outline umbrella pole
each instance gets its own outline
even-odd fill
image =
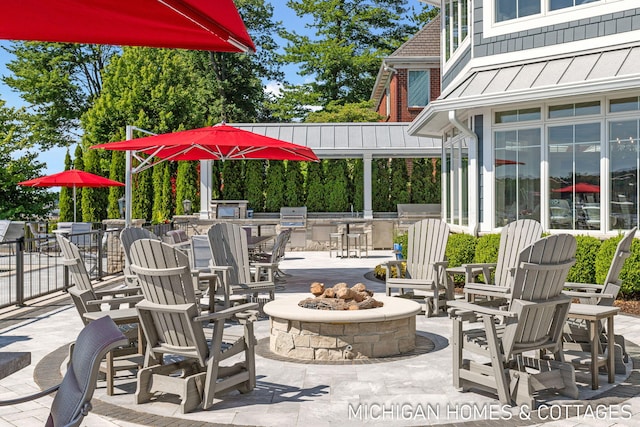
[[[125,227],[131,226],[132,212],[132,166],[132,152],[128,150],[125,153],[126,162],[125,169]],[[133,133],[134,127],[130,125],[126,125],[126,140],[133,140]]]
[[[73,202],[74,214],[73,219],[74,217],[74,222],[76,222],[76,187],[77,186],[73,185]]]

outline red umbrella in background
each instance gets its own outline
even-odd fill
[[[132,175],[165,160],[203,160],[252,159],[275,160],[320,161],[310,148],[229,126],[224,123],[214,126],[133,139],[129,138],[124,141],[101,144],[90,147],[111,150],[127,151],[141,163],[134,169],[129,156],[127,162],[125,196],[125,224],[130,224],[131,216],[131,207]],[[150,157],[141,157],[140,152]],[[160,159],[153,163],[153,157]]]
[[[523,162],[506,159],[497,159],[496,158],[495,163],[497,166],[504,165],[524,165],[525,163]]]
[[[198,50],[239,52],[244,51],[255,51],[255,47],[232,0],[24,0],[3,2],[0,17],[0,38],[12,40],[34,40],[38,41],[143,46],[192,49]]]
[[[574,185],[564,187],[556,189],[551,190],[555,192],[566,193],[600,193],[600,186],[581,182]]]
[[[92,187],[97,188],[115,186],[124,186],[125,184],[104,177],[80,170],[71,169],[58,173],[29,180],[17,183],[18,185],[34,187],[73,187],[74,217],[74,223],[76,220],[76,187]]]
[[[170,133],[96,145],[90,148],[126,151],[130,150],[154,156],[164,160],[216,160],[239,159],[285,160],[304,161],[315,161],[319,160],[313,151],[308,147],[261,135],[224,124],[214,126]]]

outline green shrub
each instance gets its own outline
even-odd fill
[[[631,256],[625,260],[624,266],[620,274],[620,279],[622,280],[622,284],[620,292],[622,297],[626,299],[637,299],[640,295],[640,242],[635,238],[631,246]]]
[[[596,258],[602,244],[600,240],[594,237],[578,235],[576,237],[577,245],[575,258],[576,262],[569,271],[567,278],[567,282],[589,283],[596,283]]]
[[[393,240],[394,244],[398,243],[402,245],[402,258],[405,259],[407,258],[408,242],[408,236],[405,232],[405,234],[400,234],[395,236]]]
[[[607,239],[601,245],[599,250],[598,250],[595,262],[595,275],[596,283],[603,284],[605,280],[617,246],[623,235],[619,235],[619,236]]]
[[[500,240],[501,236],[500,234],[487,234],[478,238],[475,249],[474,263],[496,263],[498,258]]]
[[[477,239],[473,236],[466,234],[450,234],[445,252],[448,262],[448,267],[456,267],[466,263],[472,263],[474,260],[476,244]]]

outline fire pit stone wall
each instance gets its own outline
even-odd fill
[[[296,297],[276,299],[264,306],[265,311],[270,317],[271,334],[270,339],[270,350],[274,353],[290,358],[302,360],[342,360],[387,357],[412,351],[415,347],[416,316],[420,311],[420,305],[413,301],[389,297],[378,297],[384,301],[384,306],[371,310],[343,311],[327,311],[306,309],[298,306]]]

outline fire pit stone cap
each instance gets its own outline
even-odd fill
[[[268,303],[264,306],[264,312],[270,316],[273,317],[306,322],[324,322],[351,323],[389,321],[404,318],[410,315],[415,315],[421,313],[421,308],[420,304],[414,301],[401,298],[382,296],[376,296],[376,299],[383,302],[385,306],[367,310],[315,310],[297,306],[300,299],[299,295],[278,298]]]

